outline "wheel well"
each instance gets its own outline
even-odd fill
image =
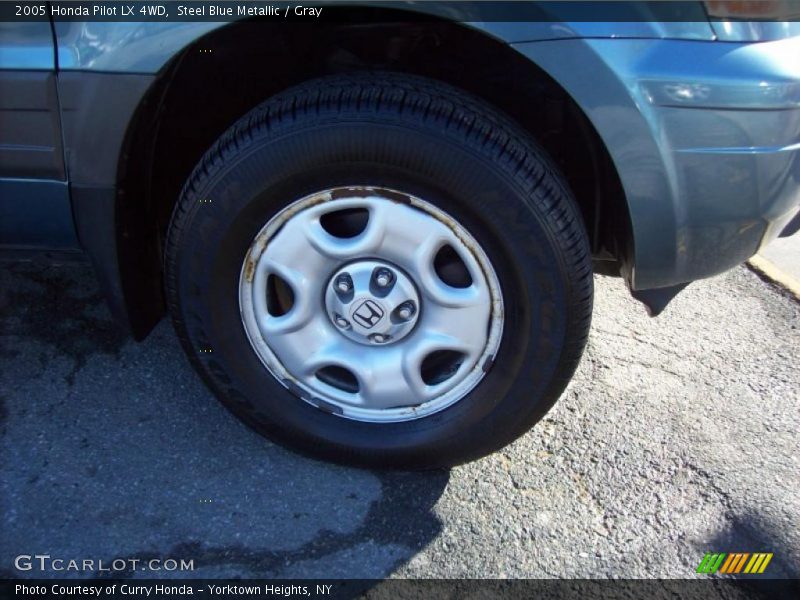
[[[163,311],[160,284],[163,242],[172,211],[184,182],[207,149],[237,119],[268,97],[299,82],[325,75],[363,70],[391,70],[424,76],[453,85],[484,99],[507,113],[531,133],[561,168],[580,206],[595,257],[605,259],[613,272],[629,252],[631,238],[629,218],[621,185],[605,146],[581,110],[562,88],[534,64],[506,44],[464,25],[428,19],[409,21],[408,13],[386,11],[381,22],[346,17],[322,24],[285,26],[264,21],[237,22],[209,33],[183,50],[159,75],[132,122],[121,156],[117,208],[117,241],[121,253],[137,254],[140,273],[121,275],[150,283],[152,300]],[[142,338],[156,322],[153,318],[136,330],[136,337]]]

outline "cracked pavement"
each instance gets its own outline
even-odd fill
[[[103,559],[165,557],[194,559],[195,571],[185,576],[204,577],[690,577],[706,551],[774,552],[770,575],[800,577],[800,437],[800,305],[744,268],[689,286],[658,319],[649,319],[618,279],[597,277],[595,313],[589,346],[575,378],[556,407],[530,433],[499,453],[449,472],[383,473],[344,468],[302,458],[256,435],[223,409],[193,373],[166,318],[141,345],[116,330],[87,265],[3,264],[0,279],[0,576],[57,576],[63,573],[19,573],[12,568],[15,555],[49,553],[54,557]]]

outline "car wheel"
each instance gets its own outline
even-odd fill
[[[373,73],[325,78],[303,84],[266,101],[238,121],[203,157],[184,187],[170,224],[166,249],[166,291],[176,330],[192,363],[223,403],[258,431],[303,453],[340,462],[374,467],[427,468],[450,466],[493,452],[527,431],[556,401],[574,372],[588,335],[592,300],[592,277],[587,238],[579,212],[562,177],[527,134],[493,107],[442,83],[399,74]]]

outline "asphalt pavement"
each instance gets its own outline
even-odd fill
[[[194,560],[193,577],[691,577],[706,552],[774,552],[769,575],[800,577],[800,359],[800,303],[745,268],[689,286],[658,319],[650,319],[617,279],[597,277],[595,314],[589,347],[574,381],[548,416],[517,443],[483,460],[447,472],[381,473],[340,467],[300,457],[256,435],[222,408],[192,372],[167,319],[141,344],[128,339],[114,327],[90,269],[84,265],[1,264],[0,269],[0,576],[43,576],[40,572],[14,570],[16,556],[43,553],[66,559],[172,558]]]

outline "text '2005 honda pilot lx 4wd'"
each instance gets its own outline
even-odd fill
[[[754,21],[783,2],[687,2],[652,5],[615,3],[604,8],[627,17],[614,22],[576,18],[563,3],[391,3],[325,5],[320,17],[213,21],[98,21],[50,14],[8,19],[0,26],[0,203],[3,246],[82,251],[90,257],[115,316],[141,339],[168,309],[191,363],[223,402],[256,429],[303,452],[362,465],[423,468],[456,464],[492,452],[528,430],[558,398],[575,370],[590,330],[594,271],[623,276],[633,294],[656,315],[687,282],[719,273],[744,261],[777,235],[796,229],[800,190],[800,30],[796,21]]]

